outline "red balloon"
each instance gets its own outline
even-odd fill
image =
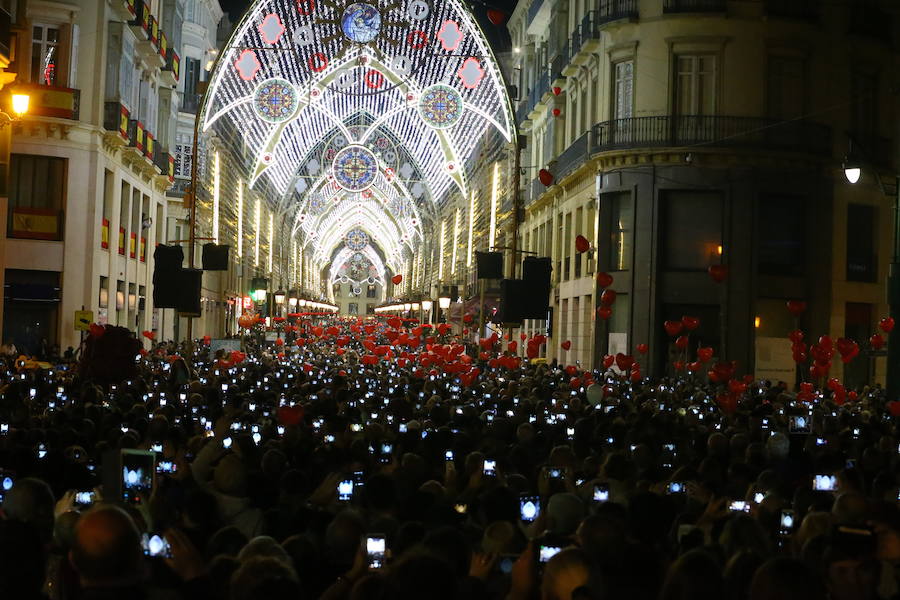
[[[690,316],[683,316],[681,321],[684,326],[686,330],[691,331],[695,330],[700,324],[700,319],[696,317]]]
[[[603,359],[603,364],[605,369],[609,369],[613,364],[616,360],[616,357],[612,355],[605,355]]]
[[[605,289],[602,293],[600,299],[601,305],[606,306],[611,306],[615,301],[617,294],[614,289]]]
[[[612,314],[612,309],[608,306],[600,306],[597,310],[597,316],[604,320],[609,319]]]
[[[555,86],[552,89],[553,94],[557,96],[559,96],[562,92],[562,91],[561,87]]]
[[[520,333],[520,340],[524,342],[527,338],[527,334],[523,333]]]
[[[804,334],[801,330],[797,329],[790,332],[788,337],[792,342],[797,343],[801,342],[804,338]]]
[[[402,281],[403,277],[401,274],[397,274],[392,277],[391,280],[394,285],[399,285]]]
[[[894,401],[888,402],[888,407],[889,411],[892,416],[900,416],[900,401]]]
[[[588,239],[584,236],[579,234],[580,235],[576,236],[575,243],[576,251],[579,253],[584,253],[590,249],[590,243]]]
[[[538,176],[539,180],[546,188],[552,185],[554,181],[554,177],[552,173],[546,169],[540,169]]]
[[[567,340],[561,343],[561,347],[563,350],[568,351],[571,347],[571,341]]]
[[[518,343],[515,341],[511,341],[508,345],[508,351],[514,353],[518,352],[517,351]]]
[[[797,300],[790,300],[786,302],[787,310],[795,317],[799,317],[805,312],[807,308],[807,304],[805,301]]]
[[[818,342],[819,346],[824,349],[829,350],[833,348],[833,343],[831,338],[827,334],[820,336]]]
[[[688,336],[682,335],[675,340],[675,346],[679,349],[686,349],[689,343],[689,339]]]
[[[558,108],[553,108],[552,111],[551,111],[554,117],[559,117],[561,113],[561,110]]]
[[[869,339],[869,343],[871,347],[875,350],[880,350],[884,346],[885,342],[884,337],[877,333],[872,335]]]
[[[146,330],[142,332],[143,336],[150,340],[155,340],[156,334],[152,331]]]
[[[634,363],[634,360],[632,356],[620,353],[616,353],[615,360],[616,364],[620,370],[625,371],[631,368]]]
[[[885,317],[879,322],[879,326],[882,331],[886,333],[890,333],[893,329],[895,325],[895,320],[891,317]]]
[[[664,328],[669,336],[673,337],[677,335],[682,331],[683,327],[683,323],[680,321],[664,321]]]
[[[636,346],[636,350],[641,354],[646,354],[648,351],[648,345],[645,343],[641,343]]]
[[[598,285],[602,288],[607,288],[611,286],[613,282],[613,277],[605,272],[598,272],[596,278]]]
[[[717,283],[721,283],[727,278],[728,274],[728,267],[725,265],[712,265],[708,268],[708,272],[713,281]]]
[[[574,365],[569,365],[565,367],[565,369],[566,373],[571,377],[573,377],[578,374],[578,367]]]
[[[493,25],[498,26],[502,25],[507,19],[507,15],[505,12],[495,9],[487,9],[487,16],[489,20]]]
[[[469,324],[467,323],[471,323],[473,321],[473,317],[472,315],[467,313],[463,317],[463,322]]]
[[[712,347],[700,347],[697,351],[697,355],[698,359],[702,362],[708,362],[712,357],[714,351]]]

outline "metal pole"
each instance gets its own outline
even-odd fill
[[[190,206],[189,229],[189,268],[193,269],[195,265],[196,225],[196,209],[198,197],[197,181],[198,177],[198,163],[199,125],[203,102],[202,96],[195,113],[195,119],[193,137],[191,171],[191,182],[189,188],[191,202]],[[193,353],[193,317],[187,317],[187,350],[189,365],[192,361]]]
[[[889,313],[896,323],[900,321],[900,174],[895,178],[894,211],[894,231],[892,260],[889,268],[887,298],[889,306]],[[896,327],[888,333],[888,340],[886,380],[886,395],[888,401],[896,400],[900,391],[900,332]]]
[[[513,141],[514,149],[513,186],[512,184],[513,198],[512,253],[512,268],[510,272],[510,278],[514,279],[516,275],[518,260],[518,252],[519,224],[521,205],[520,180],[520,154],[521,154],[518,129],[516,127],[515,137]]]

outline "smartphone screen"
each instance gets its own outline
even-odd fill
[[[813,483],[813,489],[819,491],[834,491],[836,488],[836,476],[823,474],[818,474],[814,476]]]
[[[561,551],[562,548],[558,546],[552,546],[541,544],[539,550],[539,563],[546,563],[554,556]]]
[[[787,509],[781,510],[780,523],[780,530],[783,532],[790,532],[794,527],[794,514],[793,510]]]
[[[745,501],[735,500],[737,501],[732,501],[729,505],[729,510],[733,512],[750,512],[750,505]]]
[[[154,534],[144,533],[142,536],[142,547],[145,555],[151,557],[158,557],[171,558],[172,556],[170,544],[162,534]]]
[[[532,522],[540,515],[540,501],[538,496],[526,495],[522,495],[520,498],[520,517],[523,522]]]
[[[484,460],[484,464],[483,469],[484,475],[492,476],[495,474],[496,462],[495,460]]]
[[[381,569],[384,565],[386,549],[386,542],[383,534],[370,534],[366,539],[366,546],[367,562],[370,569]]]
[[[593,501],[600,503],[607,502],[609,499],[609,492],[608,485],[599,483],[594,485],[593,490]]]
[[[122,500],[127,503],[136,504],[142,504],[149,498],[153,488],[155,469],[155,453],[151,451],[127,450],[121,450],[121,457],[122,472],[121,483]]]
[[[95,492],[91,491],[79,491],[75,493],[74,504],[78,506],[83,507],[89,506],[93,504],[95,499]]]
[[[352,496],[354,484],[353,480],[347,479],[340,481],[337,487],[338,491],[338,497],[340,501],[345,502],[349,501]]]

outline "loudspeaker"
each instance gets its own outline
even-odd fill
[[[201,297],[202,275],[203,271],[199,269],[182,269],[177,277],[178,285],[176,304],[175,308],[182,314],[187,315],[199,316],[201,312]]]
[[[500,283],[500,306],[493,320],[494,323],[515,323],[520,322],[524,319],[523,311],[526,295],[526,282],[523,280],[511,279],[503,279]]]
[[[522,265],[523,279],[527,293],[523,297],[522,317],[545,320],[549,309],[549,299],[551,288],[551,275],[552,267],[549,257],[525,257]]]
[[[229,245],[219,245],[211,243],[207,243],[202,246],[202,269],[206,271],[227,271],[230,247]]]
[[[180,268],[178,270],[160,271],[155,269],[153,280],[153,303],[155,308],[176,308],[177,304]]]
[[[178,245],[157,245],[154,251],[154,261],[155,269],[154,274],[158,271],[173,271],[181,269],[184,257],[184,253],[182,247]]]
[[[503,254],[500,252],[476,252],[477,279],[502,279],[503,275]]]

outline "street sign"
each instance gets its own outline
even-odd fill
[[[74,329],[78,331],[89,331],[90,325],[93,321],[93,312],[91,311],[79,310],[81,311],[75,311],[74,320]]]

